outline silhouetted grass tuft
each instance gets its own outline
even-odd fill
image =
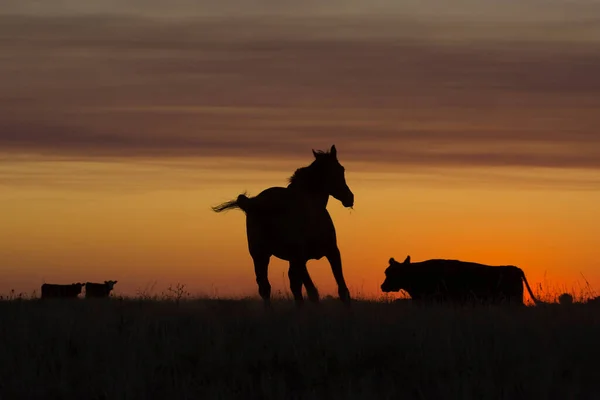
[[[156,399],[474,399],[600,399],[599,371],[600,304],[573,303],[511,309],[497,307],[459,308],[438,306],[418,307],[408,301],[358,301],[348,310],[336,299],[326,298],[318,308],[308,302],[304,310],[296,310],[291,300],[276,299],[269,313],[259,299],[190,299],[183,287],[175,287],[161,300],[140,297],[65,301],[20,300],[0,302],[0,398],[5,399]]]

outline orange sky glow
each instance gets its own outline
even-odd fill
[[[217,215],[209,207],[248,191],[253,196],[269,186],[283,186],[295,169],[312,162],[311,149],[327,149],[334,143],[356,201],[354,211],[331,199],[328,207],[336,225],[346,280],[354,296],[378,297],[389,258],[404,259],[454,258],[494,265],[515,264],[523,269],[535,292],[541,283],[546,291],[582,293],[587,282],[600,291],[600,74],[600,28],[587,20],[592,4],[574,2],[568,10],[553,4],[536,14],[534,2],[476,9],[465,0],[451,14],[437,5],[438,14],[418,4],[378,2],[370,15],[352,2],[345,12],[313,5],[294,13],[292,5],[273,11],[210,7],[201,12],[184,2],[150,2],[143,15],[126,3],[63,3],[60,9],[47,10],[21,0],[7,3],[0,16],[0,45],[0,291],[37,292],[42,283],[118,280],[114,293],[129,295],[183,283],[192,294],[229,296],[258,295],[253,268],[247,249],[244,215],[239,210]],[[313,280],[323,295],[337,293],[330,267],[324,259],[308,263]],[[289,292],[286,262],[272,258],[269,277],[274,291]],[[111,16],[101,7],[114,7]]]

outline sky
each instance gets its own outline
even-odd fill
[[[600,291],[600,112],[600,3],[593,1],[459,1],[450,8],[440,1],[332,2],[199,1],[54,1],[4,0],[0,20],[0,293],[38,290],[42,283],[117,280],[115,294],[133,295],[183,283],[192,294],[233,296],[257,294],[251,258],[248,253],[243,212],[214,214],[209,207],[248,191],[253,196],[269,186],[283,186],[294,170],[312,162],[311,149],[327,149],[334,143],[356,201],[352,211],[333,199],[327,207],[335,220],[347,283],[355,296],[378,297],[389,258],[404,259],[454,258],[493,265],[519,265],[536,289],[580,292],[587,283]],[[324,259],[307,264],[321,294],[337,293],[330,267]],[[286,263],[273,258],[269,276],[275,292],[289,293]]]

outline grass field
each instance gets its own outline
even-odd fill
[[[158,300],[117,298],[108,300],[41,301],[37,300],[0,301],[0,399],[11,399],[271,399],[600,399],[600,305],[573,304],[509,309],[496,307],[456,308],[439,306],[417,307],[410,302],[356,301],[349,310],[335,299],[324,300],[319,307],[309,304],[302,310],[295,309],[292,300],[275,300],[272,312],[266,312],[258,299],[227,300],[209,299]]]

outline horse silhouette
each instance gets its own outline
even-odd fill
[[[354,195],[345,181],[345,168],[338,162],[335,144],[329,152],[313,150],[314,160],[309,166],[300,168],[291,176],[287,187],[273,187],[265,189],[255,197],[248,197],[242,193],[238,198],[211,208],[216,212],[239,208],[246,214],[246,229],[249,252],[253,260],[259,292],[266,306],[270,305],[271,286],[268,279],[268,267],[271,255],[289,262],[288,274],[292,293],[297,307],[303,304],[302,287],[304,283],[310,302],[319,303],[319,295],[306,267],[308,260],[326,257],[330,265],[337,284],[339,297],[342,302],[349,305],[351,298],[343,276],[341,256],[337,243],[335,227],[326,207],[330,195],[341,202],[343,206],[351,208],[354,204]]]

